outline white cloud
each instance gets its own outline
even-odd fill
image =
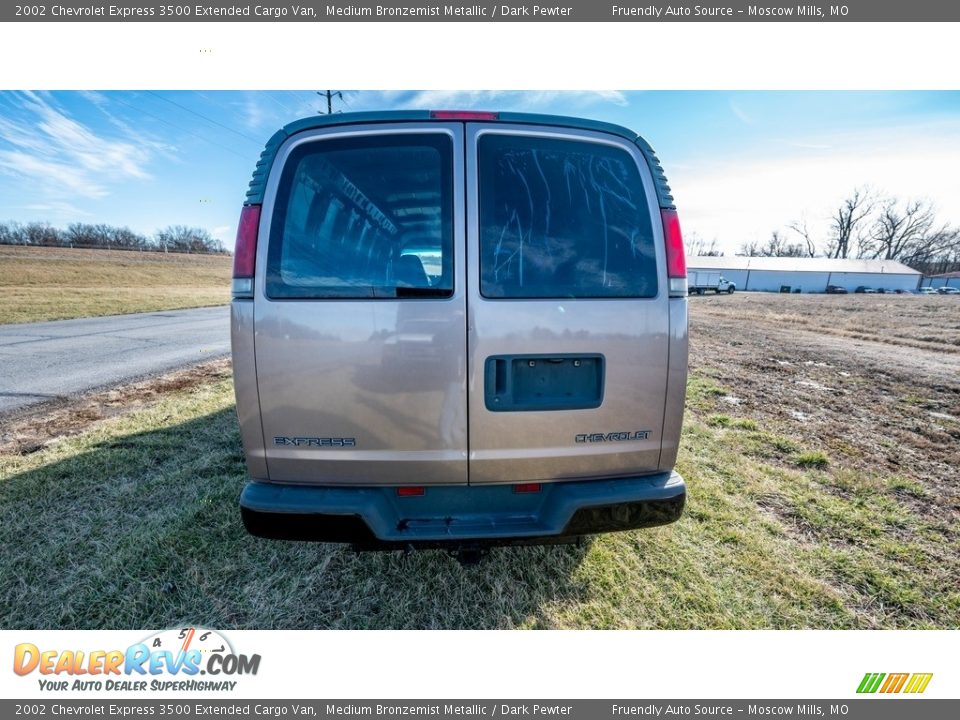
[[[217,226],[210,230],[211,235],[216,238],[222,240],[228,239],[235,227],[230,225],[220,225],[222,226]]]
[[[259,93],[245,93],[243,104],[243,117],[246,127],[254,130],[259,129],[266,124],[275,125],[275,113],[268,111],[263,102],[264,98],[263,94]]]
[[[610,105],[625,106],[629,104],[626,95],[622,92],[613,90],[595,91],[561,91],[547,90],[526,92],[486,90],[428,90],[409,94],[396,91],[386,91],[378,93],[364,93],[362,99],[367,107],[382,109],[387,107],[429,109],[493,109],[530,110],[542,109],[559,102],[578,108],[600,105]],[[353,97],[348,95],[352,102]]]
[[[33,184],[45,201],[63,203],[74,197],[97,199],[109,194],[111,185],[132,180],[144,180],[151,177],[146,168],[151,156],[149,149],[138,142],[99,135],[58,108],[42,94],[27,92],[15,96],[11,101],[21,116],[15,119],[0,118],[0,142],[7,145],[0,153],[0,169]],[[97,101],[92,95],[90,101]]]
[[[593,92],[593,94],[601,99],[619,106],[624,107],[628,106],[629,102],[626,96],[623,92],[614,90],[600,91]]]
[[[96,91],[86,91],[82,90],[77,93],[93,104],[101,108],[105,107],[109,104],[109,100],[103,93]]]
[[[23,206],[25,210],[39,211],[47,213],[54,213],[69,217],[80,216],[93,216],[93,213],[83,210],[68,202],[49,202],[47,203],[36,203]]]
[[[432,90],[416,92],[403,103],[408,107],[426,109],[448,109],[473,108],[497,103],[504,94],[498,91],[453,91]]]
[[[48,193],[54,195],[63,193],[88,198],[101,198],[109,193],[103,186],[95,182],[80,168],[40,156],[18,151],[0,151],[0,168],[15,175],[19,175],[35,181]]]
[[[866,131],[858,133],[796,139],[792,144],[776,143],[746,155],[716,156],[683,166],[666,167],[686,232],[694,232],[707,239],[716,238],[726,254],[733,254],[746,241],[767,239],[771,232],[806,216],[817,239],[824,242],[829,232],[829,215],[853,189],[864,185],[900,198],[927,198],[936,204],[942,221],[960,224],[960,182],[956,168],[960,165],[960,123],[955,121]]]
[[[755,125],[755,122],[751,116],[746,113],[735,100],[731,99],[730,98],[729,103],[730,108],[734,115],[746,125]]]
[[[130,143],[163,156],[168,160],[175,162],[183,162],[178,154],[176,146],[162,140],[138,127],[133,126],[111,111],[111,104],[114,100],[99,92],[89,91],[79,91],[80,95],[86,99],[97,108],[108,122],[119,130],[122,136]],[[130,104],[120,100],[115,100],[121,105],[130,109],[134,108]]]

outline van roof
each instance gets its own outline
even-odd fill
[[[345,113],[311,116],[294,121],[284,126],[270,138],[260,156],[249,185],[244,205],[262,204],[268,174],[280,146],[294,134],[318,128],[369,123],[391,123],[436,121],[450,122],[433,116],[433,110],[401,110]],[[605,122],[565,116],[512,112],[496,113],[496,120],[477,120],[477,122],[497,122],[574,128],[616,135],[636,144],[645,158],[654,181],[658,202],[661,208],[675,208],[673,197],[662,167],[652,147],[638,134],[622,126]]]

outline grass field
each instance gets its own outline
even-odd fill
[[[0,246],[0,323],[26,322],[131,313],[215,305],[228,303],[232,259],[228,256],[152,253],[120,251]]]
[[[578,547],[496,549],[482,566],[464,568],[441,552],[357,555],[339,546],[259,540],[244,534],[236,501],[245,479],[229,376],[177,389],[134,411],[97,421],[91,429],[27,453],[0,454],[0,623],[1,627],[170,627],[189,622],[219,628],[952,628],[960,625],[960,448],[960,376],[953,372],[954,349],[923,350],[831,335],[829,345],[810,330],[828,305],[799,298],[787,309],[812,323],[803,331],[763,317],[781,315],[780,300],[736,296],[691,300],[693,338],[688,403],[679,468],[689,484],[688,507],[682,520],[668,527],[597,537]],[[956,326],[960,305],[951,298],[909,298],[918,302],[893,307],[905,325],[933,305]],[[859,304],[874,298],[842,298]]]

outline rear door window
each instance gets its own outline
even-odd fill
[[[446,134],[426,133],[348,137],[303,143],[291,151],[281,174],[271,226],[266,275],[266,295],[278,299],[449,297],[453,291],[453,261],[452,139]]]
[[[617,147],[585,141],[488,133],[480,136],[478,143],[481,295],[490,298],[567,298],[654,297],[657,293],[657,274],[653,227],[639,169],[632,155]]]

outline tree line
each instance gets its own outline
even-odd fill
[[[818,237],[811,231],[806,220],[791,222],[785,229],[773,231],[767,241],[751,241],[742,244],[737,254],[754,257],[818,257],[895,260],[928,275],[960,270],[960,228],[938,221],[935,204],[926,200],[902,200],[865,187],[856,189],[840,202],[831,215],[826,236]],[[686,248],[691,255],[721,255],[716,240],[708,242],[694,235]]]
[[[222,243],[203,228],[173,225],[158,230],[151,236],[137,233],[126,227],[120,227],[104,224],[72,223],[65,230],[43,222],[20,223],[16,222],[0,222],[0,244],[51,247],[126,250],[204,254],[228,254],[227,250]]]

